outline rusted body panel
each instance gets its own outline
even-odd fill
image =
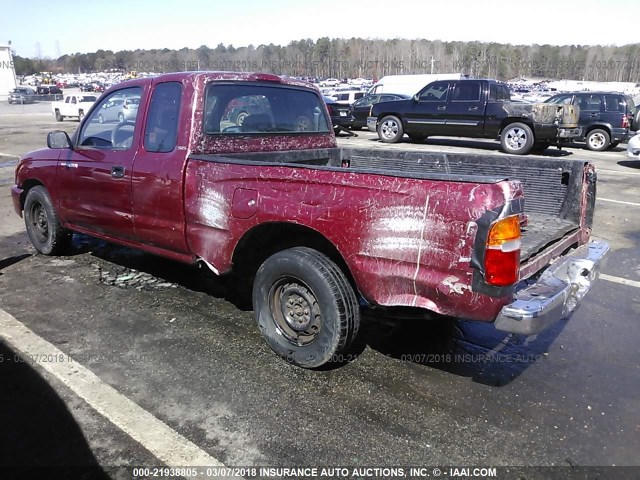
[[[540,124],[555,124],[560,127],[569,128],[574,128],[578,127],[579,115],[579,108],[573,105],[559,105],[544,103],[529,104],[525,103],[505,102],[503,108],[507,115],[513,117],[521,117],[530,119],[533,123]]]

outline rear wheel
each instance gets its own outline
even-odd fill
[[[24,207],[24,216],[27,233],[30,240],[35,249],[40,253],[46,255],[56,255],[61,253],[67,248],[71,236],[70,232],[62,227],[60,220],[56,213],[51,199],[47,190],[42,186],[37,186],[30,189],[27,194]]]
[[[377,129],[380,140],[386,143],[396,143],[400,141],[404,134],[402,123],[397,117],[390,115],[384,117],[379,123]]]
[[[104,122],[104,118],[102,114],[99,114],[98,117],[98,122],[101,124],[105,123]]]
[[[329,363],[339,363],[345,360],[341,354],[348,348],[357,334],[360,320],[359,306],[353,289],[344,274],[337,265],[324,254],[306,247],[295,247],[274,254],[263,263],[256,275],[253,290],[253,304],[257,322],[264,339],[272,350],[287,361],[303,368],[316,368]]]
[[[82,110],[80,110],[78,116],[79,123],[80,121],[81,123],[84,117],[84,111]]]
[[[118,122],[120,123],[124,123],[125,119],[123,114],[121,113],[119,113],[118,116]]]
[[[595,129],[590,131],[587,135],[586,140],[587,148],[593,151],[602,151],[607,149],[610,145],[610,137],[607,131],[600,129]]]
[[[503,130],[500,137],[503,152],[512,154],[521,155],[529,153],[534,143],[534,138],[532,130],[527,124],[516,122],[506,126]]]
[[[64,117],[60,114],[59,110],[56,110],[55,113],[55,117],[56,121],[61,122],[63,121]]]

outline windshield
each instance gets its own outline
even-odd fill
[[[93,96],[85,96],[80,98],[80,102],[95,102],[97,99],[97,97]]]
[[[275,86],[244,84],[218,84],[214,83],[207,86],[205,106],[205,133],[210,135],[229,134],[256,134],[330,132],[330,125],[325,115],[325,109],[318,95],[311,91],[279,85]]]

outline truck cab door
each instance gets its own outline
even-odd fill
[[[449,82],[445,81],[438,81],[428,85],[416,95],[410,104],[405,115],[406,123],[406,133],[414,135],[442,135],[446,133],[445,124],[447,112],[447,101],[449,89]]]
[[[185,220],[183,204],[183,174],[186,161],[190,117],[180,117],[183,91],[183,85],[179,82],[172,81],[155,84],[151,96],[147,112],[142,144],[136,156],[133,166],[132,191],[134,226],[138,240],[143,243],[174,252],[188,253],[185,235]]]
[[[134,238],[132,211],[131,181],[132,167],[142,127],[138,118],[131,118],[123,123],[113,122],[99,122],[98,117],[104,105],[116,98],[145,97],[143,87],[136,86],[116,90],[103,99],[81,125],[78,132],[74,137],[74,146],[59,156],[57,174],[60,186],[59,207],[63,219],[79,229],[121,239],[130,240]]]
[[[447,136],[479,137],[482,133],[484,113],[484,103],[482,100],[481,82],[470,80],[461,80],[451,84],[450,96],[447,105],[447,112],[445,126]]]

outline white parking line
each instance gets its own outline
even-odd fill
[[[224,465],[164,423],[104,382],[89,370],[70,358],[59,349],[36,334],[8,313],[0,309],[0,335],[9,345],[23,354],[26,360],[47,371],[62,382],[103,416],[121,429],[169,467],[200,466],[224,467]],[[63,359],[61,361],[46,361],[50,359]]]
[[[1,152],[0,151],[0,156],[3,157],[20,158],[20,156],[18,155],[12,154]]]
[[[640,282],[619,277],[609,275],[605,274],[600,274],[600,278],[607,281],[624,285],[640,288]]]
[[[598,197],[597,200],[600,201],[608,202],[633,206],[640,207],[640,203],[628,202],[611,199],[603,198]]]

